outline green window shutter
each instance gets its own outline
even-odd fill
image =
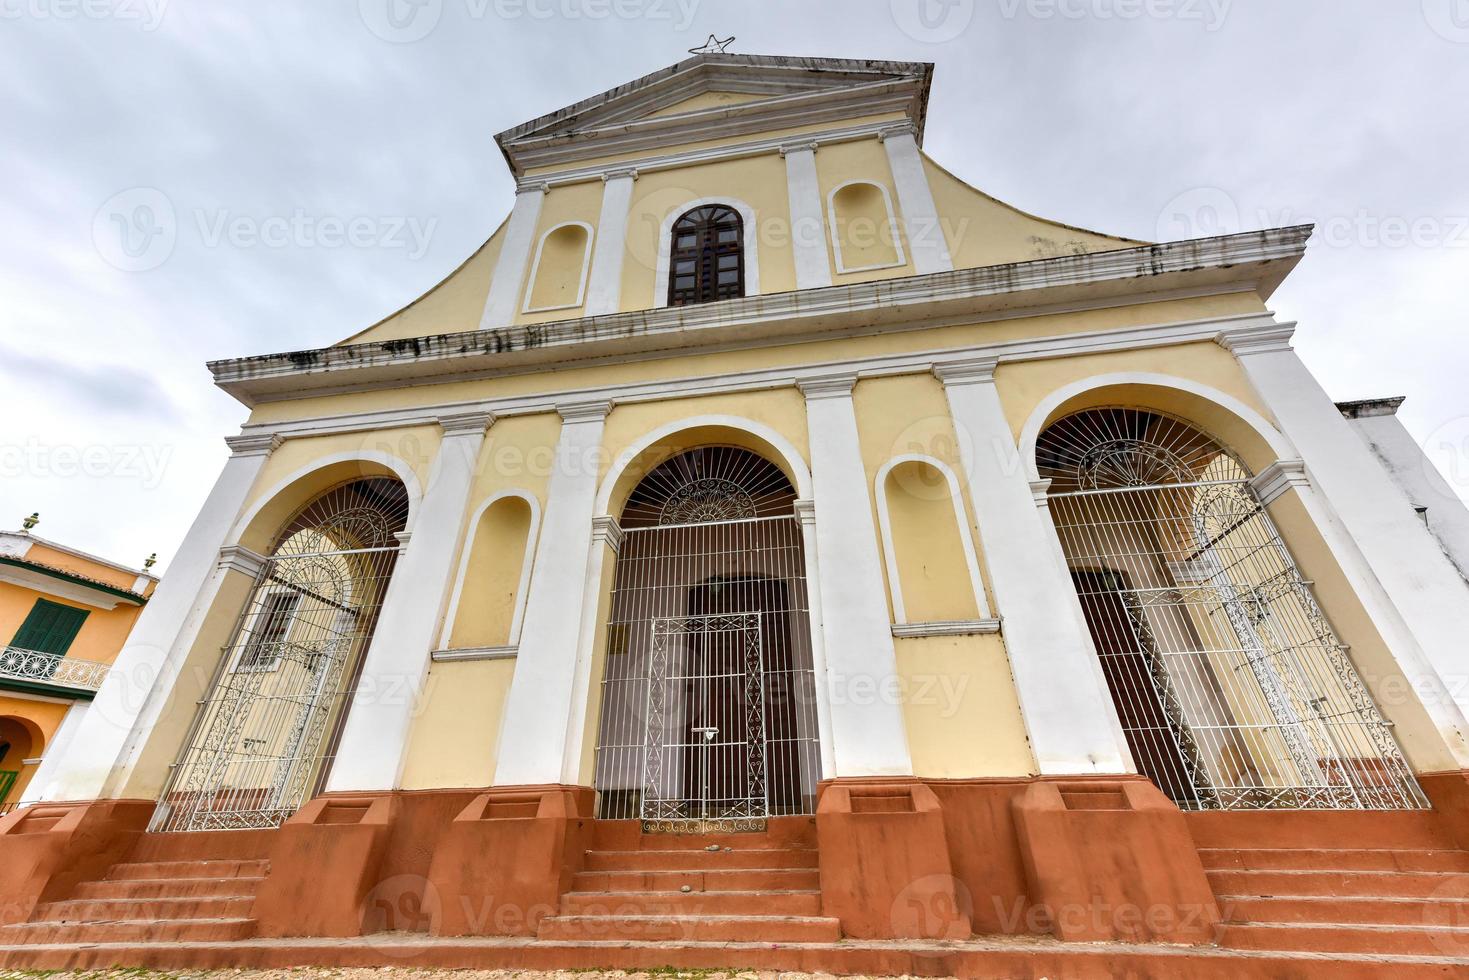
[[[10,645],[18,648],[62,655],[66,653],[88,615],[89,611],[40,599],[35,604],[13,639]]]

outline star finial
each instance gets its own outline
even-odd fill
[[[693,54],[726,53],[727,48],[736,38],[732,35],[724,40],[718,39],[715,34],[710,34],[704,45],[694,48],[688,49],[689,53]]]

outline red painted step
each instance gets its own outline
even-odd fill
[[[591,851],[586,853],[586,871],[743,870],[790,869],[814,869],[819,865],[815,849],[746,849],[729,851],[679,850]]]
[[[798,891],[819,889],[819,871],[814,869],[740,869],[705,871],[589,871],[576,874],[573,879],[573,891],[619,892],[678,891],[687,885],[693,892],[714,891]]]
[[[249,895],[231,898],[121,899],[69,900],[49,903],[40,907],[32,921],[97,922],[119,920],[188,920],[248,918],[255,899]]]
[[[1221,909],[1227,921],[1238,923],[1287,924],[1344,924],[1430,926],[1469,926],[1469,900],[1437,901],[1414,898],[1363,896],[1328,897],[1218,896]]]
[[[543,919],[539,928],[539,938],[545,940],[597,940],[682,942],[713,942],[758,941],[784,943],[816,943],[837,941],[840,933],[837,918],[810,916],[628,916],[556,916]]]
[[[1234,923],[1223,927],[1220,945],[1236,949],[1330,953],[1354,953],[1451,957],[1469,957],[1469,928],[1409,926],[1394,924],[1296,924]]]
[[[1457,873],[1422,872],[1326,871],[1215,871],[1206,872],[1216,894],[1267,896],[1348,896],[1469,898],[1469,875]]]
[[[228,878],[160,878],[125,880],[106,880],[83,883],[77,887],[74,897],[78,899],[208,898],[251,896],[255,895],[264,878],[243,876]]]
[[[1198,854],[1207,869],[1266,870],[1329,870],[1469,872],[1469,852],[1444,849],[1339,849],[1253,848],[1248,849],[1200,848]]]
[[[255,934],[257,924],[252,919],[235,918],[231,919],[175,920],[119,920],[88,922],[32,922],[0,928],[0,945],[156,942],[226,942],[249,938]]]
[[[563,895],[561,906],[562,915],[645,916],[780,916],[787,917],[820,916],[820,892],[673,892],[612,893],[572,892]]]
[[[268,871],[269,861],[260,859],[244,860],[215,860],[169,861],[118,864],[113,866],[106,875],[106,880],[142,880],[162,878],[206,878],[263,877]]]

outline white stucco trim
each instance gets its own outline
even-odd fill
[[[1142,385],[1177,390],[1205,399],[1230,412],[1255,430],[1267,443],[1280,459],[1293,459],[1299,456],[1289,440],[1261,414],[1238,399],[1219,390],[1185,378],[1153,372],[1116,372],[1084,378],[1055,390],[1039,403],[1022,428],[1019,448],[1028,481],[1040,480],[1036,457],[1036,444],[1042,429],[1053,412],[1068,401],[1089,391],[1111,386]]]
[[[996,634],[1001,631],[1001,623],[996,617],[976,620],[938,621],[894,624],[891,631],[894,638],[918,638]]]
[[[880,534],[892,601],[894,625],[908,624],[895,545],[892,535],[886,488],[887,479],[893,469],[906,463],[919,463],[930,466],[943,475],[948,486],[955,519],[980,620],[992,619],[981,577],[977,553],[958,480],[951,468],[936,458],[922,454],[903,454],[888,460],[877,472],[874,482]]]
[[[671,263],[671,237],[672,227],[679,217],[696,208],[714,205],[722,205],[733,209],[740,215],[742,223],[742,243],[744,251],[744,295],[748,297],[760,295],[758,252],[758,230],[755,210],[746,202],[727,195],[689,200],[669,210],[662,221],[659,232],[658,255],[653,293],[652,308],[668,308],[668,279]]]
[[[441,651],[448,651],[476,537],[481,519],[494,504],[509,498],[521,499],[529,505],[531,514],[514,604],[512,620],[509,630],[507,647],[512,648],[518,644],[528,592],[528,586],[534,563],[535,548],[540,528],[540,503],[534,495],[519,489],[507,489],[492,494],[475,510],[467,523],[460,561],[440,641]],[[439,658],[435,659],[463,659],[450,657]]]
[[[596,232],[592,225],[584,221],[574,220],[560,223],[549,228],[540,236],[526,284],[522,312],[528,313],[581,308],[585,301],[588,279],[588,272],[593,251],[593,244]],[[558,230],[572,226],[583,228],[586,234],[575,302],[545,306],[532,306],[535,287],[545,244],[549,237]]]
[[[490,287],[480,322],[480,330],[489,330],[509,325],[513,321],[529,258],[530,251],[547,187],[543,183],[517,189],[514,205],[505,226],[502,244],[491,279]]]
[[[378,451],[364,450],[342,452],[321,457],[293,472],[275,484],[266,492],[258,497],[245,513],[236,521],[225,540],[225,546],[236,545],[261,511],[293,484],[316,471],[343,462],[362,461],[379,463],[393,472],[403,484],[407,493],[409,509],[404,531],[412,532],[422,494],[417,476],[406,462],[396,456]]]
[[[587,278],[584,315],[589,317],[618,313],[621,305],[622,274],[627,244],[627,234],[631,196],[638,171],[628,168],[603,174],[603,192],[590,268]]]
[[[799,141],[781,147],[780,152],[785,162],[791,223],[791,240],[795,265],[797,289],[821,288],[832,285],[831,261],[827,249],[819,182],[815,159],[816,143],[812,141]]]
[[[608,515],[612,494],[623,472],[645,450],[672,435],[688,429],[716,426],[740,430],[760,438],[778,452],[789,468],[799,498],[809,499],[813,496],[810,471],[804,458],[790,441],[769,426],[740,416],[711,414],[684,418],[663,425],[645,434],[622,451],[613,463],[602,483],[596,499],[595,515]]]
[[[844,182],[831,189],[827,197],[828,224],[835,258],[836,271],[841,274],[880,270],[905,266],[907,262],[900,229],[890,193],[884,185],[869,179],[852,179]],[[847,266],[843,260],[839,220],[835,205],[835,198],[840,191],[853,185],[867,185],[877,188],[881,193],[886,209],[888,225],[896,253],[896,261],[858,266]]]

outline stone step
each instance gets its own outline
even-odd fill
[[[1238,949],[1322,953],[1351,953],[1406,956],[1469,957],[1469,928],[1411,926],[1401,925],[1233,923],[1223,927],[1219,942],[1220,946]]]
[[[215,860],[169,861],[115,864],[107,873],[106,880],[132,880],[200,878],[263,877],[268,873],[269,860],[252,859],[248,860]]]
[[[821,909],[820,892],[773,892],[769,891],[691,892],[670,891],[633,893],[617,892],[570,892],[561,897],[561,914],[571,916],[771,916],[794,917],[819,916]]]
[[[1421,872],[1319,871],[1308,870],[1288,871],[1235,871],[1215,870],[1206,873],[1216,894],[1251,896],[1324,896],[1469,898],[1469,875],[1457,873]]]
[[[86,899],[51,902],[40,907],[32,920],[37,921],[90,923],[120,920],[196,920],[249,918],[255,898],[247,895],[241,897],[112,899]]]
[[[121,880],[106,880],[82,883],[77,888],[75,894],[76,899],[225,898],[255,895],[264,878],[242,876],[227,878],[164,878]]]
[[[125,943],[227,942],[249,938],[255,934],[256,924],[253,919],[235,918],[231,919],[118,920],[103,922],[31,922],[0,928],[0,944],[60,944]]]
[[[814,869],[818,866],[817,850],[813,849],[786,849],[685,850],[587,851],[585,869],[591,871],[702,871],[725,870]]]
[[[838,919],[813,916],[641,916],[636,915],[596,916],[565,915],[544,918],[539,925],[539,938],[545,940],[687,942],[726,942],[827,943],[836,941],[840,933]]]
[[[1218,899],[1222,914],[1227,922],[1282,924],[1343,924],[1433,926],[1469,926],[1469,901],[1392,897],[1275,896],[1268,897],[1220,895]]]
[[[614,892],[680,891],[686,885],[694,892],[717,891],[795,891],[814,890],[820,888],[819,871],[815,869],[773,869],[690,871],[587,871],[576,874],[573,879],[572,891]]]
[[[1235,849],[1223,848],[1200,848],[1198,852],[1205,868],[1213,870],[1321,870],[1469,872],[1469,852],[1443,849],[1400,850],[1396,849],[1317,849],[1271,848]]]

